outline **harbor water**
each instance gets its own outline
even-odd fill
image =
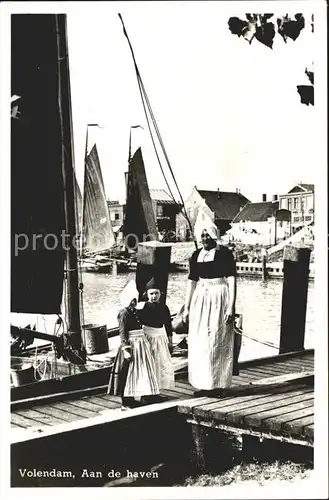
[[[240,361],[278,354],[278,348],[271,347],[262,343],[263,342],[279,347],[281,306],[283,279],[271,279],[264,283],[258,278],[239,277],[237,281],[237,297],[236,312],[243,314],[243,329],[244,335],[240,357]],[[90,323],[107,324],[108,327],[117,326],[116,316],[120,308],[119,296],[120,292],[128,281],[134,278],[134,273],[119,274],[115,275],[84,273],[82,275],[84,285],[83,300],[84,323]],[[184,302],[187,273],[177,273],[169,275],[167,303],[172,313],[178,311]],[[313,340],[314,326],[314,281],[309,281],[305,336],[305,348],[314,348]],[[257,340],[252,340],[246,336],[251,337]]]

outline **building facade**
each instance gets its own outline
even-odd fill
[[[190,196],[185,202],[185,206],[193,231],[199,210],[202,209],[205,214],[207,214],[216,225],[221,235],[225,233],[230,228],[230,224],[234,217],[236,216],[249,200],[238,191],[234,192],[225,192],[218,189],[216,191],[206,190],[199,190],[195,185]],[[179,240],[184,241],[193,239],[189,225],[183,214],[177,214],[176,232]]]
[[[280,241],[289,237],[291,233],[290,218],[290,211],[283,209],[279,209],[279,202],[276,195],[273,197],[273,201],[266,201],[266,195],[263,195],[263,202],[249,202],[239,213],[233,220],[231,226],[229,233],[230,239],[246,244],[255,245],[272,246],[276,244]]]
[[[292,231],[293,233],[305,226],[314,223],[314,184],[306,184],[300,183],[293,187],[287,194],[283,194],[279,196],[280,209],[285,209],[291,211],[291,219]]]
[[[124,205],[119,203],[118,201],[112,201],[108,200],[107,202],[109,214],[113,230],[116,235],[122,231],[123,224],[124,220]]]
[[[161,189],[150,189],[150,195],[152,203],[154,214],[156,219],[157,227],[159,233],[162,239],[168,239],[172,241],[176,240],[176,218],[181,209],[181,205],[177,204],[165,190]]]

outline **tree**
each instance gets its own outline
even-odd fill
[[[244,20],[237,17],[230,17],[228,23],[229,29],[232,34],[242,37],[251,44],[254,39],[266,46],[272,49],[275,36],[279,34],[285,42],[289,39],[296,41],[302,31],[305,27],[305,19],[302,13],[296,13],[293,18],[287,14],[274,18],[274,14],[246,14]],[[314,73],[313,69],[305,68],[305,72],[310,82],[310,85],[298,85],[297,90],[300,96],[302,104],[314,105]],[[311,25],[311,31],[314,32],[314,19],[312,14]]]

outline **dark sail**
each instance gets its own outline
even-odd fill
[[[76,178],[75,176],[75,187],[74,185],[75,190],[76,210],[76,223],[77,233],[81,232],[82,226],[83,204],[82,196],[80,188]]]
[[[99,159],[96,146],[95,144],[87,156],[85,164],[84,192],[83,205],[83,224],[84,242],[85,250],[93,252],[97,252],[106,251],[112,248],[115,243],[115,239],[109,214]]]
[[[133,249],[137,248],[137,243],[145,241],[158,240],[158,235],[154,213],[145,171],[141,148],[139,148],[135,153],[130,163],[129,167],[127,183],[127,196],[125,217],[124,228],[124,232],[128,248]]]
[[[62,152],[58,94],[58,72],[55,15],[20,14],[11,16],[11,61],[12,65],[11,82],[11,94],[19,97],[15,102],[15,109],[11,119],[11,311],[27,313],[59,313],[62,300],[64,265],[63,237],[65,242],[64,201],[62,170]]]

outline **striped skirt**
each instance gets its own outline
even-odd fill
[[[131,348],[132,357],[129,361],[124,358],[122,346],[119,348],[112,370],[110,377],[108,389],[107,393],[127,397],[136,397],[159,394],[159,389],[156,376],[154,361],[149,344],[142,330],[134,330],[129,333],[129,337]]]
[[[171,389],[175,387],[175,383],[174,368],[168,345],[168,338],[164,327],[156,328],[144,325],[143,330],[150,345],[151,352],[154,360],[157,381],[160,389]]]
[[[209,390],[229,387],[232,381],[233,363],[234,330],[233,323],[228,324],[223,320],[229,301],[229,291],[226,278],[200,279],[198,282],[191,301],[189,321],[188,350],[188,359],[189,381],[192,386],[201,390]]]

